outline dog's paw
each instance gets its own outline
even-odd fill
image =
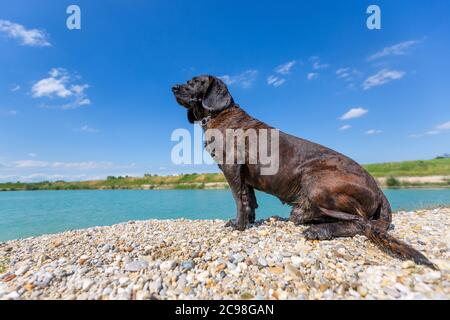
[[[326,228],[322,228],[319,226],[312,226],[304,231],[303,234],[307,240],[329,240],[333,238]]]
[[[227,228],[228,227],[235,228],[236,224],[235,220],[231,219],[233,220],[230,220],[223,226]]]
[[[236,221],[234,220],[229,220],[225,225],[225,227],[230,227],[234,230],[241,231],[245,231],[247,226],[245,224],[243,225],[236,223]]]

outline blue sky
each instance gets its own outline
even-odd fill
[[[0,181],[77,180],[115,175],[170,174],[184,172],[212,172],[217,170],[215,166],[174,166],[169,156],[175,143],[169,139],[176,128],[189,128],[184,110],[176,104],[170,90],[172,84],[185,81],[195,75],[207,73],[223,77],[237,102],[252,115],[284,131],[328,146],[350,156],[361,163],[431,158],[450,151],[450,23],[448,17],[450,5],[449,1],[376,1],[382,11],[382,30],[368,30],[366,25],[368,1],[232,1],[72,1],[0,1]],[[82,30],[66,29],[66,7],[71,4],[79,4],[82,14]]]

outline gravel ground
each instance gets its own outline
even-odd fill
[[[108,227],[99,227],[0,243],[0,299],[450,299],[450,261],[449,257],[450,231],[450,208],[438,209],[395,213],[393,234],[413,245],[439,266],[440,271],[434,271],[409,261],[400,261],[380,251],[363,236],[329,241],[306,241],[302,235],[303,227],[275,218],[260,222],[245,232],[239,232],[224,227],[224,221],[156,220],[126,223]]]

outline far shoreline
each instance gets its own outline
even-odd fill
[[[225,189],[229,188],[223,173],[203,173],[177,174],[162,176],[155,174],[146,174],[142,177],[122,176],[109,176],[103,180],[71,181],[53,181],[31,182],[6,182],[0,183],[0,191],[23,191],[46,190],[157,190],[196,190]],[[367,172],[373,176],[381,188],[396,189],[409,189],[413,188],[428,189],[450,189],[450,158],[437,157],[436,159],[372,164],[363,165]]]
[[[202,182],[194,183],[162,184],[144,184],[122,185],[108,185],[106,180],[100,181],[61,182],[20,183],[0,183],[0,192],[29,191],[87,191],[96,190],[100,191],[123,190],[147,191],[156,190],[226,190],[230,188],[226,182],[218,182],[206,183]],[[446,180],[443,182],[435,182],[440,177],[432,176],[427,177],[420,177],[420,181],[413,181],[414,177],[397,178],[385,177],[375,178],[380,188],[387,190],[399,190],[424,189],[437,190],[450,189],[450,183]],[[141,178],[123,178],[133,181],[137,181]],[[390,178],[393,185],[386,183]]]

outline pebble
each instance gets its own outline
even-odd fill
[[[0,283],[0,298],[7,293],[7,285],[3,283]]]
[[[441,277],[441,272],[437,271],[432,271],[434,272],[429,272],[425,275],[424,280],[427,283],[432,283],[438,281]]]
[[[324,241],[306,241],[302,233],[308,226],[298,226],[282,219],[272,219],[257,222],[243,233],[222,227],[225,223],[219,220],[192,221],[184,219],[139,221],[111,226],[69,231],[63,233],[0,243],[0,261],[8,261],[0,276],[0,299],[65,299],[72,300],[95,299],[121,300],[130,299],[261,299],[450,299],[450,254],[448,249],[450,221],[450,208],[441,208],[433,211],[427,210],[394,213],[393,218],[396,228],[389,233],[415,246],[441,269],[435,271],[410,261],[401,261],[384,253],[362,236]]]
[[[11,300],[16,300],[20,298],[20,294],[16,291],[13,291],[6,295],[6,299]]]
[[[161,263],[160,266],[161,271],[166,272],[174,269],[176,265],[175,261],[168,260]]]
[[[293,266],[298,267],[302,264],[303,259],[300,257],[296,256],[292,256],[291,259],[291,264],[292,262]]]
[[[261,256],[258,260],[258,263],[263,267],[267,267],[268,265],[268,263],[266,259],[262,257]]]
[[[84,281],[83,279],[82,286],[82,290],[85,291],[89,291],[89,289],[93,286],[94,282],[92,279],[85,279]]]
[[[210,276],[210,272],[209,271],[205,271],[201,273],[197,276],[197,280],[201,282],[206,282],[206,281],[209,277]]]
[[[35,274],[34,286],[35,285],[41,287],[47,287],[53,278],[53,274],[49,272],[39,272]]]
[[[27,272],[30,268],[30,266],[28,265],[24,265],[17,269],[17,271],[15,273],[16,276],[21,276]]]
[[[407,260],[409,261],[404,261],[401,265],[402,268],[404,269],[415,268],[416,266],[416,265],[413,261]]]
[[[188,261],[186,261],[182,262],[181,266],[182,270],[187,271],[188,271],[194,268],[194,262],[190,260]]]
[[[126,264],[124,270],[130,272],[137,272],[142,270],[148,267],[148,262],[146,261],[134,261]]]
[[[185,275],[184,274],[180,276],[177,282],[177,287],[183,289],[185,288],[187,284],[187,280]]]
[[[157,279],[157,280],[150,282],[149,287],[149,291],[152,293],[156,293],[157,295],[162,288],[162,283],[161,279]]]
[[[367,288],[361,285],[359,287],[358,285],[357,291],[360,295],[362,297],[366,297],[368,293],[368,292]]]
[[[383,288],[384,293],[390,297],[395,298],[401,297],[400,296],[400,294],[396,289],[388,287],[384,287],[386,288]]]
[[[120,277],[118,281],[120,286],[123,287],[129,284],[130,280],[128,277]]]
[[[245,257],[241,254],[240,253],[233,255],[233,260],[232,262],[238,263],[244,261]]]
[[[296,278],[301,277],[301,272],[296,268],[290,264],[286,264],[285,266],[285,270],[286,274],[292,277]]]

